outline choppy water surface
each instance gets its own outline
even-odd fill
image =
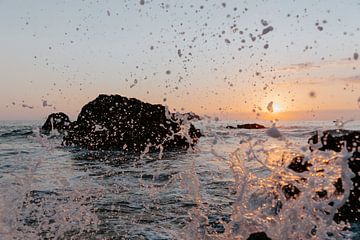
[[[251,232],[264,231],[274,239],[325,239],[357,238],[354,233],[342,231],[343,227],[332,223],[323,213],[326,204],[310,198],[318,186],[330,186],[341,170],[346,171],[346,165],[341,159],[346,159],[346,153],[308,153],[307,140],[315,129],[325,130],[334,127],[333,122],[282,122],[278,123],[283,139],[273,139],[266,135],[266,130],[225,129],[226,124],[236,125],[241,122],[203,121],[194,123],[206,133],[196,148],[187,152],[167,153],[159,160],[157,154],[148,154],[143,157],[126,155],[119,152],[86,151],[74,148],[62,148],[60,136],[45,137],[38,133],[39,122],[1,122],[0,131],[0,239],[47,239],[51,238],[74,239],[90,238],[96,239],[214,239],[247,238]],[[282,201],[281,212],[274,196],[279,192],[278,183],[290,183],[300,177],[286,170],[282,161],[288,161],[294,152],[302,153],[311,158],[324,159],[331,158],[338,159],[332,168],[324,173],[326,177],[308,173],[309,182],[301,185],[302,195],[296,200]],[[351,122],[344,128],[360,130],[360,122]],[[334,199],[339,202],[343,199]]]

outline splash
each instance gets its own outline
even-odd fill
[[[42,238],[47,239],[81,238],[87,236],[96,231],[100,222],[95,213],[94,206],[89,203],[90,198],[101,196],[102,190],[82,186],[80,182],[75,182],[68,178],[64,168],[60,167],[55,170],[56,166],[47,166],[49,160],[42,157],[26,157],[19,153],[13,160],[14,164],[24,164],[25,171],[20,175],[15,173],[3,176],[8,180],[0,183],[1,188],[5,190],[0,197],[0,236],[6,239],[27,239],[31,238],[36,239]],[[41,134],[39,128],[35,127],[33,130],[32,135],[28,136],[28,140],[35,142],[49,157],[57,151],[55,146],[59,144],[58,134],[53,134],[48,137]],[[54,173],[50,180],[44,171],[49,171]],[[46,185],[41,184],[45,181]],[[7,186],[9,183],[11,187]]]
[[[336,223],[333,219],[339,208],[345,204],[348,199],[353,187],[351,179],[355,176],[348,165],[348,160],[351,155],[345,146],[341,152],[325,152],[318,150],[323,145],[310,142],[311,152],[308,146],[300,146],[292,142],[283,135],[274,123],[272,127],[265,131],[269,138],[262,138],[242,137],[238,148],[227,157],[213,148],[211,152],[215,158],[221,161],[227,161],[234,181],[230,191],[235,193],[232,198],[230,219],[228,221],[218,220],[216,224],[212,224],[211,209],[205,203],[203,187],[205,183],[199,180],[199,170],[193,162],[191,170],[186,172],[184,188],[198,206],[190,211],[191,220],[187,227],[186,239],[247,239],[257,233],[263,233],[272,239],[351,239],[355,235],[348,230],[354,226],[344,223]],[[225,139],[218,134],[214,134],[212,144],[218,145],[221,150]],[[208,229],[206,233],[203,227],[213,225],[223,226],[224,231],[218,229],[215,233]],[[341,179],[342,183],[342,190],[338,188],[337,183]]]

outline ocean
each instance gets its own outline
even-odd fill
[[[246,239],[251,233],[263,231],[273,239],[360,239],[354,224],[352,231],[343,231],[344,226],[335,224],[324,214],[327,204],[322,200],[311,197],[315,189],[322,187],[331,190],[331,182],[336,179],[341,169],[325,166],[330,169],[321,176],[308,174],[306,183],[299,182],[297,178],[305,176],[291,173],[284,167],[289,158],[301,153],[308,157],[340,159],[345,158],[346,153],[310,153],[307,141],[317,129],[321,131],[341,127],[345,129],[360,130],[360,121],[347,122],[343,127],[331,121],[281,121],[276,124],[282,138],[274,138],[264,129],[229,129],[225,126],[249,123],[244,121],[218,121],[206,119],[194,123],[204,134],[195,148],[187,151],[179,152],[166,152],[159,160],[159,153],[150,153],[143,156],[125,154],[119,151],[91,151],[61,146],[61,136],[54,134],[50,136],[42,135],[39,130],[43,122],[37,121],[9,122],[0,122],[0,239],[221,239]],[[296,199],[286,200],[280,196],[281,184],[291,181],[300,185],[301,195]],[[257,122],[271,128],[271,122]]]

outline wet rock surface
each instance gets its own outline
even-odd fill
[[[360,131],[342,130],[329,130],[320,135],[317,133],[309,139],[309,143],[318,144],[320,139],[321,147],[318,149],[321,151],[326,151],[330,150],[340,152],[344,146],[352,154],[348,160],[348,165],[351,170],[355,176],[351,180],[353,184],[348,201],[340,208],[338,210],[333,219],[338,223],[342,221],[347,222],[360,222],[360,200],[359,202],[360,194],[360,154],[359,150],[360,146]],[[342,187],[342,180],[339,178],[334,184],[338,193],[342,193],[344,191]]]
[[[340,152],[345,145],[351,155],[348,161],[348,165],[355,176],[351,179],[352,183],[352,187],[349,198],[342,207],[339,208],[337,213],[334,216],[334,221],[338,223],[342,221],[351,223],[360,221],[360,200],[359,202],[360,192],[359,188],[360,184],[360,155],[359,151],[360,141],[360,131],[340,130],[327,130],[320,135],[316,133],[307,141],[311,144],[316,144],[320,143],[321,145],[317,150],[324,151],[331,151]],[[302,173],[308,171],[312,164],[306,161],[303,156],[299,155],[299,156],[294,157],[288,166],[288,168],[298,173]],[[295,185],[290,184],[282,186],[283,194],[288,201],[291,198],[296,198],[301,192]],[[334,195],[342,195],[344,191],[342,180],[343,179],[339,178],[333,184],[335,188]],[[328,192],[324,189],[316,192],[318,198],[325,198],[328,196]],[[310,146],[310,150],[314,151],[313,147]],[[334,204],[330,202],[329,205]],[[321,172],[321,169],[317,170]],[[307,179],[301,179],[305,181]]]
[[[321,145],[317,150],[324,151],[331,151],[340,152],[345,145],[347,149],[351,154],[351,156],[348,160],[348,165],[355,176],[351,179],[352,183],[352,187],[349,198],[342,207],[339,208],[337,213],[334,215],[334,219],[338,224],[342,221],[347,222],[359,222],[360,203],[359,199],[360,195],[359,185],[360,187],[360,155],[359,151],[360,141],[360,131],[340,130],[327,130],[320,135],[316,133],[307,141],[311,144],[316,144],[320,143]],[[296,156],[287,167],[294,171],[300,173],[308,171],[312,164],[308,162],[306,162],[302,156]],[[334,193],[340,195],[344,193],[342,179],[338,178],[333,184],[336,190]],[[287,197],[295,197],[301,192],[297,189],[293,188],[288,188],[284,189],[286,186],[283,187],[284,193]],[[324,198],[328,194],[326,190],[316,192],[319,198]],[[310,151],[314,150],[310,145]]]
[[[231,129],[265,129],[266,127],[262,125],[254,123],[250,123],[252,124],[245,124],[237,125],[236,127],[232,126],[226,126],[226,128]]]
[[[192,112],[186,112],[188,113],[183,113],[182,116],[186,119],[190,121],[191,120],[201,120],[201,117],[198,115]]]
[[[311,144],[316,144],[320,143],[318,150],[323,151],[334,151],[339,152],[346,146],[347,150],[351,155],[348,161],[348,165],[355,176],[351,178],[352,186],[348,200],[338,209],[334,216],[333,220],[337,223],[345,222],[346,223],[356,223],[360,222],[360,176],[360,155],[359,151],[360,141],[360,131],[340,130],[330,130],[323,132],[320,136],[316,133],[307,141]],[[293,171],[299,173],[309,171],[313,164],[305,159],[303,155],[296,155],[292,160],[287,167]],[[297,199],[301,193],[300,189],[295,184],[289,183],[281,186],[281,190],[286,200],[290,201],[293,199]],[[335,188],[334,194],[337,196],[344,194],[342,179],[338,178],[333,184]],[[254,232],[246,240],[255,240],[270,239],[265,232]],[[327,190],[324,189],[316,192],[316,197],[320,199],[326,199],[329,195]],[[280,211],[283,205],[281,201],[278,201],[278,210]],[[328,204],[333,207],[334,202],[330,201]],[[304,178],[300,178],[299,181],[308,181]],[[324,170],[319,169],[316,171],[320,172]],[[311,152],[312,151],[316,150],[310,147]],[[275,212],[276,216],[279,212]],[[316,226],[314,230],[316,233]]]
[[[265,232],[258,232],[254,233],[250,234],[250,236],[246,239],[249,240],[271,240],[271,238],[269,238]]]
[[[63,145],[68,146],[76,146],[92,150],[121,150],[133,152],[180,149],[186,149],[195,145],[198,139],[201,135],[199,130],[195,128],[192,124],[183,119],[177,118],[175,114],[170,113],[164,106],[145,103],[134,98],[128,98],[117,95],[99,95],[96,99],[86,104],[82,109],[76,121],[72,122],[63,138]]]
[[[49,115],[47,119],[43,125],[41,129],[44,131],[48,131],[49,132],[53,130],[56,130],[60,132],[64,131],[69,129],[71,123],[69,118],[66,114],[62,112],[57,112],[59,113],[53,113]]]
[[[288,168],[296,172],[301,173],[307,171],[309,171],[309,167],[313,166],[312,165],[312,164],[306,161],[305,161],[303,156],[297,156],[293,158],[291,162],[288,166]]]

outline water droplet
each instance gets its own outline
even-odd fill
[[[271,102],[273,101],[269,102],[267,106],[267,110],[270,112],[273,112],[273,102]]]
[[[359,55],[356,51],[353,55],[354,60],[358,60],[359,56]]]
[[[267,21],[263,19],[261,19],[261,23],[263,26],[267,26],[268,25],[268,21]]]
[[[272,32],[274,28],[271,26],[264,28],[262,32],[262,35],[264,35],[270,32],[271,30]]]

